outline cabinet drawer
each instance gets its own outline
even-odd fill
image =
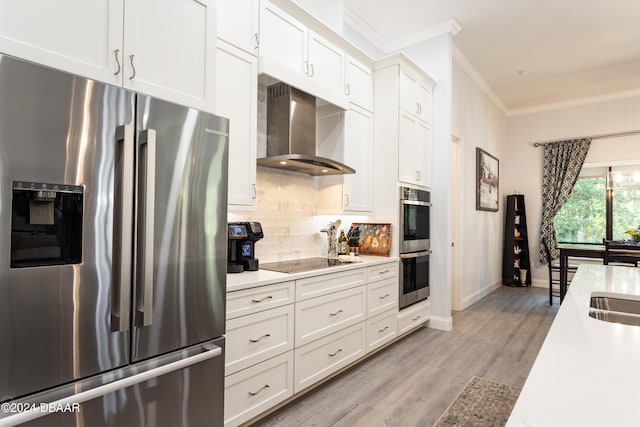
[[[401,311],[398,315],[398,335],[401,335],[423,324],[429,320],[430,314],[430,300],[426,300],[415,304]]]
[[[296,302],[342,290],[362,285],[365,283],[366,275],[365,269],[357,269],[349,271],[329,274],[302,279],[296,281]]]
[[[369,283],[380,280],[386,279],[390,277],[398,277],[399,266],[398,262],[394,262],[367,268],[367,283]]]
[[[235,372],[274,356],[280,354],[293,348],[293,305],[287,305],[255,314],[234,319],[227,322],[225,367],[227,375]]]
[[[225,427],[236,426],[250,419],[292,396],[293,392],[293,352],[290,351],[229,376],[225,377]]]
[[[295,357],[294,392],[298,392],[355,361],[365,354],[365,321],[360,323],[344,329],[336,333],[294,350]]]
[[[398,279],[398,277],[381,280],[367,285],[367,316],[370,317],[391,309],[397,309],[398,305]]]
[[[268,309],[277,307],[293,303],[295,281],[289,281],[245,290],[228,292],[226,296],[226,316],[227,320],[241,316],[251,314]]]
[[[366,330],[367,344],[366,351],[369,352],[392,340],[397,334],[397,315],[395,310],[391,310],[374,317],[367,320],[367,332]]]
[[[362,286],[356,288],[343,291],[308,300],[295,304],[296,323],[295,342],[296,347],[303,345],[366,319],[366,288]]]

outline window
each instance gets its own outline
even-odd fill
[[[630,238],[624,231],[636,228],[640,225],[640,166],[626,167],[583,168],[569,199],[554,219],[558,242],[591,243],[601,243],[603,239],[623,240]]]

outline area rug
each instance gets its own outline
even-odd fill
[[[520,392],[519,388],[499,383],[480,377],[473,377],[435,424],[434,427],[451,427],[455,426],[474,427],[505,426]]]

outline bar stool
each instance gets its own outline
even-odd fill
[[[549,285],[549,305],[553,304],[552,296],[560,296],[560,263],[556,260],[552,260],[551,256],[551,252],[546,239],[542,239],[543,248],[547,257],[548,263]],[[578,264],[571,264],[567,263],[567,278],[569,275],[569,273],[575,273],[578,267]],[[569,278],[567,280],[567,285],[571,284]],[[554,288],[555,284],[558,287],[557,292]]]

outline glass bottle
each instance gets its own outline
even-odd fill
[[[346,255],[348,254],[348,250],[347,239],[345,235],[344,230],[341,230],[340,235],[338,239],[338,249],[339,255]]]

